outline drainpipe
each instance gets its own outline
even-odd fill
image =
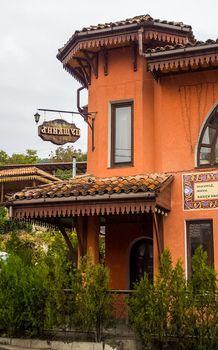
[[[138,35],[139,51],[139,55],[145,58],[146,58],[146,53],[143,52],[143,41],[144,27],[141,27],[138,31]],[[151,73],[156,81],[158,81],[158,79],[154,72],[151,72]]]
[[[144,28],[142,27],[138,30],[138,34],[139,50],[139,55],[145,57],[145,53],[143,51],[143,38]]]
[[[9,208],[9,211],[8,215],[9,213],[9,218],[12,219],[13,215],[13,208],[11,205]]]
[[[74,178],[76,175],[76,158],[77,157],[73,156],[72,165],[72,177]]]

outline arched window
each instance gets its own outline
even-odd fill
[[[218,103],[208,118],[204,126],[200,136],[198,147],[197,160],[197,164],[198,166],[202,166],[209,167],[218,166]]]

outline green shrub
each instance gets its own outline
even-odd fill
[[[79,324],[83,331],[90,332],[94,332],[95,336],[95,341],[101,341],[103,328],[108,325],[112,318],[113,310],[113,302],[111,294],[108,293],[109,287],[109,270],[101,264],[93,265],[88,257],[84,257],[81,261],[76,280],[73,284],[73,291],[75,292],[76,308],[76,318],[77,324]]]
[[[174,268],[169,251],[164,251],[161,257],[159,268],[154,284],[148,280],[147,274],[135,287],[135,291],[129,301],[129,312],[130,320],[142,344],[145,349],[159,348],[195,350],[217,350],[218,346],[218,298],[216,283],[216,275],[214,269],[207,264],[207,255],[200,247],[193,258],[192,267],[193,272],[191,281],[187,283],[184,276],[182,265],[179,260]]]
[[[192,347],[201,350],[214,349],[218,349],[218,291],[216,283],[216,273],[213,268],[208,263],[207,252],[203,251],[202,247],[199,245],[192,260],[192,276],[189,282],[189,295],[191,307],[189,310],[191,323],[190,330],[192,330]]]
[[[46,281],[48,273],[47,267],[42,264],[35,266],[29,266],[22,261],[20,257],[12,255],[10,255],[6,262],[1,265],[0,277],[0,328],[10,335],[37,334],[43,329],[45,316],[44,311],[46,296],[46,290],[44,287],[44,281]]]
[[[9,219],[7,216],[7,211],[5,207],[0,207],[0,234],[4,234],[10,232],[11,232],[19,230],[26,230],[27,232],[31,232],[32,228],[32,225],[24,221],[16,220]]]

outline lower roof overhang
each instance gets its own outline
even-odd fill
[[[79,197],[42,198],[27,200],[29,199],[21,200],[16,200],[15,202],[5,203],[9,210],[10,217],[16,219],[27,219],[51,223],[55,224],[55,219],[62,218],[69,218],[77,216],[94,215],[124,214],[145,213],[154,212],[160,209],[162,213],[165,213],[171,209],[170,202],[171,197],[170,192],[170,184],[158,193],[150,192],[145,192],[124,194],[124,193],[109,195],[108,194],[92,196],[90,195]]]

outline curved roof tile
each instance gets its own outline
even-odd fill
[[[55,182],[46,185],[42,185],[31,189],[29,188],[15,194],[9,198],[9,201],[13,201],[27,199],[49,198],[62,197],[83,197],[89,195],[93,195],[91,196],[108,194],[109,195],[122,193],[127,194],[131,192],[133,193],[142,192],[158,192],[162,185],[168,181],[172,181],[173,177],[172,175],[163,173],[155,173],[151,174],[145,174],[133,176],[102,178],[88,175],[84,176],[79,176],[68,180]]]

